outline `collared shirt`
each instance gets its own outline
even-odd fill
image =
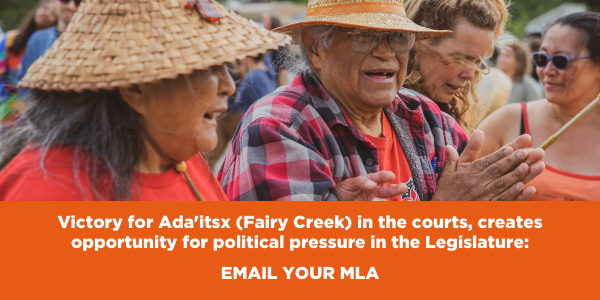
[[[315,75],[304,72],[296,76],[292,82],[259,100],[248,110],[235,135],[227,155],[217,177],[229,200],[338,200],[329,190],[345,179],[380,171],[377,149],[352,123],[348,116],[338,105]],[[441,112],[434,102],[412,90],[402,89],[391,104],[383,108],[409,164],[413,179],[414,188],[422,201],[430,201],[436,189],[436,178],[441,175],[446,158],[445,145],[452,145],[461,152],[467,144],[467,136],[453,118]],[[434,157],[437,161],[435,171],[431,163]]]
[[[50,48],[54,42],[60,35],[57,30],[57,26],[53,26],[46,29],[37,31],[32,34],[27,43],[25,53],[22,62],[22,68],[18,78],[22,78],[26,73],[30,66]]]

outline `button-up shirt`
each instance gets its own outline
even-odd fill
[[[317,76],[308,72],[302,72],[289,84],[280,88],[256,102],[245,115],[236,132],[227,155],[217,177],[230,200],[338,200],[329,190],[345,179],[380,171],[377,147],[361,133],[327,91]],[[453,145],[460,153],[467,144],[467,135],[452,117],[442,112],[433,101],[414,91],[402,88],[391,104],[383,108],[407,160],[412,174],[414,187],[421,200],[430,201],[435,191],[437,178],[441,175],[446,158],[445,145]],[[435,169],[432,163],[436,157]]]

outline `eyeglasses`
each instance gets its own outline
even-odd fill
[[[532,54],[533,62],[537,68],[545,68],[550,60],[555,68],[559,70],[565,70],[568,66],[570,61],[574,59],[585,58],[589,58],[592,56],[569,56],[560,54],[549,56],[544,53],[540,52],[536,52]]]
[[[409,52],[414,46],[416,38],[416,33],[412,32],[398,31],[385,31],[387,32],[372,30],[360,29],[356,29],[350,32],[346,31],[335,31],[338,33],[343,33],[351,35],[351,45],[354,51],[365,54],[371,53],[378,47],[381,42],[383,34],[388,34],[388,42],[393,52],[401,54]]]
[[[444,49],[435,49],[429,46],[425,43],[420,43],[418,52],[417,50],[417,55],[426,55],[432,58],[445,65],[455,64],[464,68],[471,69],[486,75],[490,73],[490,69],[484,58],[479,57],[478,59],[471,57],[471,55],[458,53],[445,53],[450,51],[444,51]]]
[[[59,1],[65,4],[69,4],[72,1],[74,1],[76,6],[79,6],[83,0],[61,0]]]

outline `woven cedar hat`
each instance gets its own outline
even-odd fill
[[[286,35],[269,31],[234,13],[226,11],[222,6],[211,0],[138,0],[84,0],[66,30],[45,54],[33,64],[20,82],[19,87],[48,90],[75,91],[110,89],[174,78],[181,74],[190,74],[195,70],[200,70],[250,56],[255,56],[272,49],[277,49],[290,43],[292,39]]]
[[[433,38],[451,34],[452,32],[448,30],[434,30],[420,26],[412,22],[407,16],[403,4],[405,0],[309,0],[306,15],[306,21],[292,24],[274,29],[274,31],[293,34],[305,28],[317,25],[332,25],[382,30],[392,30],[416,32],[418,40]]]

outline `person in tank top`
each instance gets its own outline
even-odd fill
[[[484,156],[498,149],[504,142],[524,133],[532,135],[531,147],[538,147],[570,120],[600,94],[600,14],[586,12],[573,14],[557,20],[546,32],[539,52],[533,54],[534,63],[545,91],[546,99],[526,103],[508,105],[489,116],[479,127],[486,135],[485,143],[480,155]],[[529,184],[536,186],[536,194],[528,200],[549,201],[585,201],[600,200],[600,161],[597,156],[600,151],[600,106],[595,108],[567,131],[547,150],[544,158],[545,170]]]

